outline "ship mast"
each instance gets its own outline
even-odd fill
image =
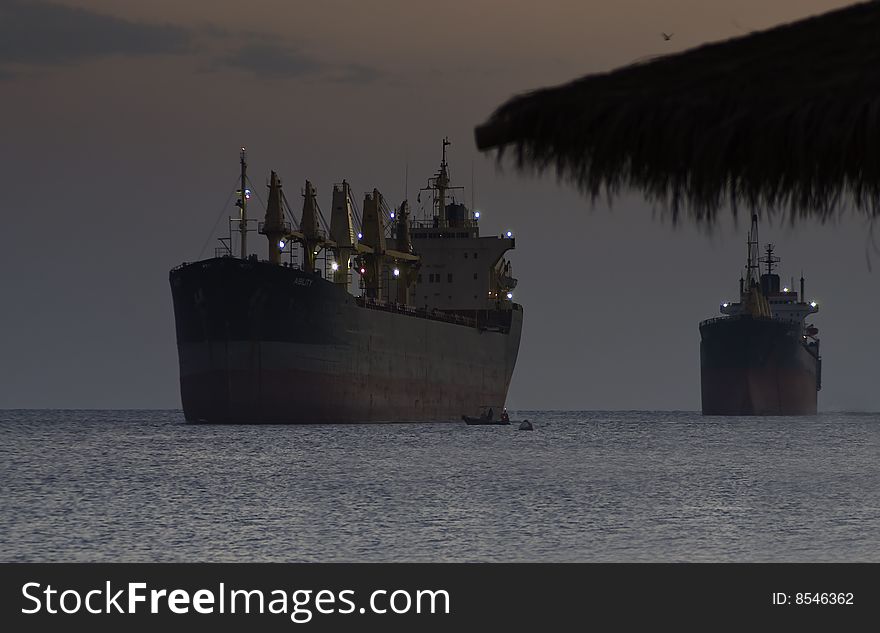
[[[446,158],[446,148],[451,144],[448,137],[444,137],[442,144],[442,158],[440,168],[434,177],[430,178],[428,186],[419,190],[422,191],[433,191],[433,202],[436,206],[436,211],[433,216],[435,227],[446,228],[449,226],[449,218],[447,217],[446,200],[446,195],[449,190],[462,189],[462,187],[454,187],[450,186],[450,179],[448,171],[448,164]]]
[[[441,227],[446,227],[447,223],[446,212],[445,194],[450,182],[448,174],[446,156],[446,147],[451,144],[447,137],[444,137],[442,144],[442,159],[439,173],[435,184],[437,191],[439,223]]]
[[[242,146],[240,155],[241,173],[241,178],[240,201],[239,205],[240,209],[241,256],[242,260],[247,258],[247,201],[248,197],[247,192],[247,173],[246,150]]]
[[[767,275],[771,275],[773,272],[773,267],[781,261],[779,257],[773,255],[774,247],[773,243],[768,243],[765,247],[766,252],[766,256],[760,260],[762,262],[766,264],[767,268]]]
[[[745,313],[755,317],[771,317],[772,313],[768,302],[763,293],[759,280],[758,232],[758,219],[755,213],[752,217],[752,223],[748,238],[748,258],[746,275],[747,281],[747,287],[743,294],[741,282],[741,302]]]
[[[758,219],[756,214],[752,216],[752,223],[748,239],[748,253],[747,272],[746,277],[750,288],[758,283]]]

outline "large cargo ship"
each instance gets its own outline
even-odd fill
[[[185,418],[192,422],[227,423],[296,423],[460,420],[463,414],[476,415],[488,408],[502,411],[518,353],[523,317],[523,308],[512,300],[515,281],[505,254],[516,246],[513,234],[480,236],[480,213],[464,205],[450,181],[445,138],[440,169],[419,192],[418,203],[425,199],[420,218],[406,200],[392,208],[376,188],[366,194],[360,211],[347,181],[333,186],[330,222],[326,223],[311,182],[305,183],[301,216],[294,217],[276,173],[271,172],[263,221],[247,217],[252,196],[245,152],[242,148],[238,211],[214,258],[183,264],[170,271],[180,369],[181,396]],[[255,231],[267,237],[268,260],[248,252],[248,233]]]
[[[721,312],[724,316],[703,321],[699,327],[700,335],[702,409],[703,415],[809,415],[817,412],[817,393],[821,387],[821,362],[817,327],[805,323],[805,319],[819,310],[816,301],[806,302],[804,298],[804,277],[800,277],[800,292],[789,286],[780,287],[780,277],[772,271],[779,261],[772,244],[767,244],[765,257],[758,259],[758,239],[757,216],[753,216],[748,241],[748,259],[745,277],[740,278],[740,302],[726,302],[721,305]],[[767,271],[759,276],[759,263],[765,264]]]

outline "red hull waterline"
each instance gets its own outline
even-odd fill
[[[172,273],[183,411],[187,421],[209,423],[320,423],[460,421],[462,414],[478,415],[482,406],[503,409],[517,356],[522,325],[522,309],[517,305],[495,317],[507,316],[504,325],[445,319],[431,313],[369,307],[328,281],[294,270],[257,264],[250,270],[231,258],[186,266]]]
[[[701,374],[703,415],[815,415],[817,411],[816,377],[814,372],[792,368],[703,368]]]
[[[325,375],[292,370],[256,373],[216,371],[180,377],[185,419],[198,422],[322,423],[365,422],[460,421],[461,412],[474,410],[473,403],[486,399],[487,391],[479,386],[453,385],[432,385],[429,394],[417,384],[402,383],[398,380],[370,378],[358,381],[354,376]],[[496,391],[488,400],[497,403],[504,403],[506,389]]]

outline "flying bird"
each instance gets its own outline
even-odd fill
[[[669,41],[672,37],[675,34],[671,33],[668,34],[664,32],[661,34],[665,41]]]

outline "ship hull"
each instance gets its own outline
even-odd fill
[[[308,423],[434,421],[459,420],[462,414],[476,414],[483,405],[502,410],[518,352],[523,312],[517,305],[505,315],[504,327],[456,323],[449,317],[360,302],[340,287],[312,273],[260,262],[220,258],[179,267],[171,272],[180,370],[181,397],[186,420],[193,422],[230,423]]]
[[[797,324],[785,322],[777,319],[737,316],[710,320],[701,324],[701,377],[702,409],[703,415],[816,415],[821,362],[817,345],[805,343]]]

